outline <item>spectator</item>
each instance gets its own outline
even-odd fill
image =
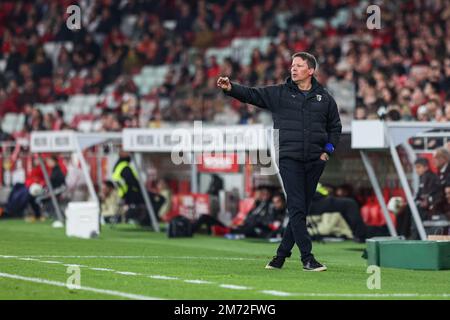
[[[53,189],[57,190],[65,187],[65,176],[67,172],[66,168],[63,165],[61,161],[58,156],[54,155],[46,157],[45,162],[46,166],[48,169],[50,176],[50,181],[52,185]]]
[[[126,205],[125,208],[126,213],[125,214],[127,219],[131,219],[136,221],[142,225],[150,225],[151,221],[149,217],[149,214],[144,206],[144,198],[139,184],[137,171],[131,165],[131,158],[129,153],[122,150],[119,153],[119,158],[113,168],[112,179],[117,186],[117,190],[119,197],[123,199]],[[150,199],[151,204],[153,207],[153,211],[156,215],[160,208],[164,203],[165,199],[161,195],[147,191]]]
[[[45,182],[43,173],[37,159],[33,159],[34,164],[33,168],[26,178],[25,185],[28,191],[28,203],[31,207],[33,211],[34,215],[32,216],[26,217],[26,221],[30,222],[34,222],[37,220],[43,221],[46,219],[42,215],[41,208],[36,199],[37,197],[43,195],[44,191]]]
[[[448,220],[450,220],[450,180],[447,180],[444,191],[445,195],[446,202],[444,207],[443,210],[443,211],[446,215]]]
[[[104,180],[102,187],[102,191],[100,195],[101,209],[101,214],[104,219],[106,223],[112,223],[117,222],[120,218],[120,209],[119,202],[120,204],[120,199],[115,189],[114,183],[109,180]]]
[[[417,158],[415,162],[415,171],[419,178],[419,187],[415,196],[415,202],[421,219],[425,220],[429,218],[438,210],[442,195],[442,191],[438,176],[431,172],[428,160],[425,158]],[[410,206],[406,206],[405,208],[399,216],[399,233],[404,235],[412,239],[419,239],[418,231],[415,222],[411,220],[412,216]]]
[[[438,172],[437,172],[441,188],[442,194],[441,200],[438,206],[437,210],[439,213],[446,214],[446,203],[447,203],[445,195],[445,187],[448,181],[450,181],[450,151],[444,147],[442,147],[435,150],[433,157]]]
[[[162,178],[158,180],[157,185],[158,192],[165,200],[164,204],[161,206],[158,212],[158,218],[161,220],[166,221],[167,214],[171,211],[172,197],[172,192],[169,187],[166,179]]]
[[[443,187],[450,178],[450,152],[447,148],[443,147],[436,149],[434,152],[433,158],[437,169],[438,169],[438,174],[441,186]]]
[[[223,183],[223,179],[221,178],[216,174],[212,174],[211,178],[212,178],[210,185],[209,185],[207,193],[214,196],[218,196],[219,195],[219,191],[223,190],[224,186]]]
[[[53,100],[66,100],[71,94],[82,93],[101,94],[108,85],[119,86],[115,81],[123,75],[138,73],[144,64],[158,65],[168,63],[175,67],[165,83],[147,93],[144,85],[140,85],[143,95],[155,95],[158,104],[166,100],[170,106],[183,106],[183,110],[154,113],[151,124],[157,126],[166,122],[195,119],[224,123],[223,118],[201,111],[196,103],[185,103],[184,92],[192,92],[194,96],[202,97],[208,92],[208,79],[219,73],[238,80],[247,79],[252,86],[265,85],[277,82],[284,77],[283,70],[292,52],[310,51],[324,57],[318,75],[329,88],[342,95],[340,105],[342,115],[359,119],[378,119],[377,111],[384,107],[386,120],[450,121],[450,97],[447,93],[450,87],[450,46],[447,38],[449,3],[445,1],[396,2],[382,5],[384,17],[382,30],[369,31],[361,14],[361,5],[356,1],[336,0],[336,6],[316,5],[306,9],[304,3],[292,1],[236,3],[232,0],[223,0],[220,5],[205,1],[182,3],[174,9],[171,1],[158,4],[130,1],[106,3],[100,2],[82,8],[89,20],[85,28],[76,33],[67,29],[61,15],[64,3],[52,3],[47,7],[20,1],[0,3],[0,10],[5,13],[0,21],[0,30],[4,30],[0,45],[0,59],[5,60],[4,81],[0,82],[0,112],[23,112],[24,105]],[[238,36],[250,36],[271,37],[273,41],[266,50],[253,48],[250,56],[252,69],[245,65],[241,56],[222,59],[217,56],[205,56],[210,46],[227,47]],[[204,108],[213,101],[235,111],[228,121],[232,123],[250,123],[261,120],[258,109],[248,113],[239,105],[215,94],[204,99]],[[193,67],[187,48],[200,47],[196,60],[201,62],[201,68]],[[58,44],[58,40],[65,43],[53,53],[44,49],[48,43]],[[334,23],[320,26],[317,22],[322,15]],[[127,115],[126,111],[117,109],[117,116]],[[138,18],[134,23],[128,18],[130,14]],[[119,100],[127,91],[117,93]],[[176,21],[171,27],[167,20]],[[119,120],[117,128],[123,128]],[[416,12],[427,12],[423,16]]]
[[[321,185],[319,184],[311,205],[311,215],[320,215],[326,213],[339,212],[352,231],[355,242],[364,242],[368,234],[368,230],[361,217],[358,202],[353,197],[353,192],[351,186],[347,185],[342,185],[336,189],[336,196],[329,194],[328,190]]]
[[[247,237],[266,238],[271,237],[280,231],[283,222],[286,216],[286,205],[284,195],[280,193],[276,193],[272,198],[269,189],[264,187],[265,188],[260,188],[259,199],[255,202],[255,206],[247,215],[243,223],[229,227],[225,225],[217,219],[210,215],[201,215],[197,221],[196,220],[193,226],[193,231],[197,232],[203,225],[207,225],[210,233],[213,226],[217,226],[228,232],[227,237],[233,238],[242,236]]]
[[[69,194],[72,201],[87,201],[88,189],[87,185],[83,172],[81,168],[80,160],[78,159],[77,155],[73,154],[70,162],[67,169],[66,182],[67,187],[66,191],[68,195]]]
[[[136,170],[131,165],[131,158],[129,153],[121,150],[119,153],[119,158],[114,166],[113,171],[112,178],[114,182],[117,186],[117,192],[120,198],[124,200],[125,204],[129,206],[138,205],[144,203],[139,184],[138,180],[138,174]]]
[[[416,195],[415,200],[418,207],[423,213],[422,218],[425,218],[435,210],[435,205],[440,201],[441,193],[441,187],[439,177],[433,173],[430,169],[429,163],[427,159],[423,158],[419,158],[414,162],[416,174],[419,176],[419,188]]]

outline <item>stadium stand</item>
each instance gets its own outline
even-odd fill
[[[380,4],[383,24],[381,30],[369,30],[366,26],[366,1],[347,0],[317,1],[272,0],[240,2],[233,0],[197,1],[166,0],[156,1],[60,1],[38,0],[34,1],[1,1],[0,6],[0,119],[2,140],[14,139],[24,141],[32,130],[57,130],[70,129],[82,132],[120,131],[130,127],[152,128],[189,125],[195,120],[224,125],[261,123],[271,125],[270,117],[256,108],[225,97],[216,88],[216,78],[221,74],[244,84],[256,86],[284,82],[288,74],[292,52],[311,51],[319,60],[318,78],[336,99],[344,126],[354,119],[371,119],[443,122],[450,120],[450,3],[446,1],[396,1]],[[82,29],[75,31],[67,30],[65,7],[75,3],[82,7]],[[378,204],[366,199],[360,204],[373,207],[370,212],[376,225],[384,223]],[[431,152],[433,140],[413,139],[411,143],[416,152]],[[441,145],[449,145],[447,138]]]
[[[450,3],[443,1],[394,2],[382,5],[383,27],[380,31],[362,28],[365,2],[332,0],[326,7],[323,1],[248,1],[240,3],[230,0],[188,2],[176,1],[141,2],[137,1],[108,2],[80,1],[83,11],[83,28],[76,32],[67,30],[62,10],[75,1],[4,1],[0,4],[2,15],[0,22],[1,45],[0,60],[0,113],[5,131],[12,132],[28,127],[21,124],[27,116],[15,119],[11,113],[27,114],[27,103],[44,114],[62,110],[68,127],[78,130],[104,130],[95,120],[100,121],[104,108],[113,110],[119,126],[164,126],[176,121],[204,120],[213,122],[222,120],[216,113],[231,115],[229,122],[250,123],[265,121],[257,110],[224,98],[213,89],[214,78],[220,73],[252,85],[264,85],[284,81],[292,52],[306,50],[316,53],[320,60],[319,77],[335,96],[344,118],[370,119],[382,117],[391,120],[448,121],[450,117],[449,87],[450,83]],[[73,121],[76,115],[93,114],[92,119]],[[127,99],[130,95],[135,105],[130,112]]]

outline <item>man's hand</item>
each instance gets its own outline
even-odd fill
[[[329,160],[329,156],[328,154],[324,152],[324,153],[321,154],[320,159],[324,161],[328,161]]]
[[[217,86],[222,89],[226,91],[230,91],[231,89],[231,83],[228,77],[219,77],[217,81]]]

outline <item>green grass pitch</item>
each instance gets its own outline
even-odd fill
[[[26,223],[20,220],[1,220],[0,225],[0,299],[119,299],[142,298],[179,299],[378,299],[450,299],[450,271],[418,271],[381,268],[381,289],[368,290],[367,285],[368,276],[366,262],[361,256],[365,245],[350,242],[314,244],[314,252],[317,258],[328,266],[329,271],[317,273],[302,271],[297,249],[282,270],[265,270],[264,266],[274,253],[277,245],[257,240],[228,240],[223,238],[200,235],[187,239],[168,239],[164,233],[155,233],[129,225],[104,226],[98,239],[87,240],[66,237],[63,229],[53,229],[49,223]],[[75,273],[68,272],[69,265],[79,265],[80,289],[66,288],[67,279]]]

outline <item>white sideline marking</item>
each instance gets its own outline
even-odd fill
[[[81,267],[79,268],[84,267],[88,267],[84,265],[74,264],[63,264],[63,266],[70,267]]]
[[[185,280],[183,281],[187,283],[200,284],[213,284],[213,282],[204,280],[197,280],[193,279],[195,280]]]
[[[95,288],[91,287],[81,286],[79,288],[74,290],[80,290],[115,296],[132,299],[141,300],[161,300],[158,298],[148,296],[133,294],[111,290]],[[18,275],[5,273],[0,273],[0,277],[13,279],[31,282],[50,285],[67,288],[66,283],[44,279],[31,277],[26,277]]]
[[[251,289],[251,288],[243,286],[234,285],[226,284],[220,284],[219,287],[223,288],[239,290],[246,290]]]
[[[95,271],[103,271],[114,272],[115,270],[107,268],[101,268],[91,267],[88,269]]]
[[[398,297],[396,298],[407,297],[450,297],[450,292],[449,294],[445,293],[441,294],[431,294],[409,293],[397,293],[375,294],[377,293],[371,294],[357,293],[353,294],[349,293],[350,294],[342,293],[293,293],[291,294],[296,296],[313,297],[357,297],[355,298],[362,297],[360,298],[367,297],[381,298],[384,297]]]
[[[159,275],[151,275],[147,277],[154,279],[167,280],[179,280],[179,278],[178,277],[174,277]]]
[[[43,263],[52,264],[62,264],[62,262],[56,261],[44,261],[40,260],[39,262]]]
[[[140,274],[133,272],[120,271],[116,271],[115,273],[123,275],[127,275],[136,276]]]
[[[215,257],[193,256],[101,256],[83,256],[69,255],[65,256],[57,255],[32,255],[30,256],[26,256],[26,259],[41,258],[66,258],[89,259],[184,259],[191,260],[189,259],[208,260],[219,260],[242,261],[257,261],[266,260],[270,258],[256,258],[234,257]],[[16,258],[23,259],[18,256],[10,256],[0,255],[0,258]]]
[[[275,296],[279,296],[284,297],[291,296],[294,294],[285,292],[273,290],[262,290],[264,291],[259,291],[262,293]]]
[[[291,296],[302,297],[330,297],[369,298],[410,298],[431,297],[450,298],[450,293],[425,294],[415,293],[352,293],[294,293],[272,290],[262,290],[261,293],[283,297]],[[147,276],[148,278],[164,280],[182,280],[183,282],[195,284],[214,284],[214,282],[193,279],[192,281],[188,279],[184,280],[177,277],[158,275],[146,275],[132,272],[120,271],[116,271],[112,269],[104,268],[96,268],[83,265],[73,264],[62,264],[65,266],[74,266],[85,267],[95,271],[109,271],[124,275],[130,275],[139,276],[137,275]],[[61,263],[56,261],[42,261],[34,258],[26,257],[0,255],[0,258],[12,258],[27,261],[34,261],[48,263]],[[226,284],[220,284],[219,287],[228,289],[241,290],[249,290],[253,288],[249,287]],[[131,299],[137,299],[130,296],[140,296],[126,293],[121,293],[122,294],[129,295]],[[88,288],[88,289],[99,290],[104,290],[102,289]],[[141,258],[145,258],[150,256],[138,256]],[[8,274],[0,273],[0,277]],[[91,257],[106,257],[104,256],[88,256]],[[73,256],[58,256],[61,257],[75,257]],[[65,284],[61,283],[63,287],[67,287]],[[53,281],[42,279],[37,280],[49,281]],[[112,292],[121,292],[116,291],[106,290]],[[118,256],[107,256],[113,258]],[[197,257],[188,257],[192,259]],[[29,278],[33,280],[38,278]],[[248,259],[251,260],[259,260],[257,259]],[[151,298],[155,300],[159,298]],[[51,257],[49,256],[41,256],[44,257]],[[156,255],[151,258],[157,257]],[[167,257],[159,256],[163,258]]]

